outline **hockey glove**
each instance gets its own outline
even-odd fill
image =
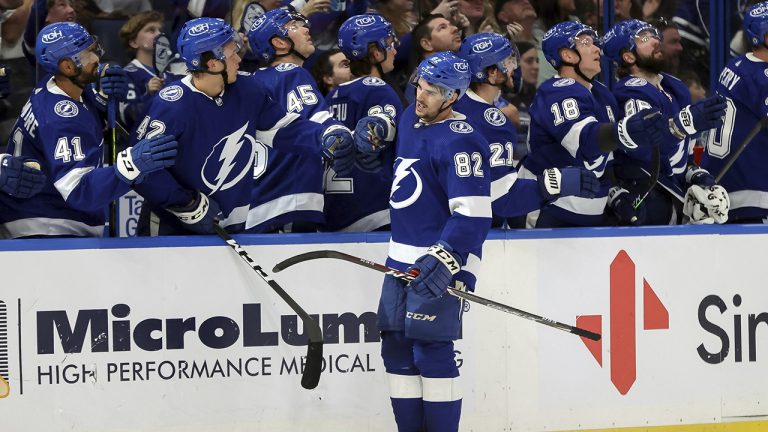
[[[219,206],[215,201],[211,200],[202,192],[198,192],[196,197],[189,205],[180,207],[173,207],[166,209],[171,213],[175,215],[185,226],[189,230],[199,234],[210,234],[214,232],[214,224],[218,222],[222,217],[222,213]]]
[[[698,224],[711,224],[715,223],[720,224],[727,222],[730,203],[727,192],[721,185],[715,185],[707,187],[702,187],[694,184],[689,187],[686,193],[683,211],[685,218],[685,223]]]
[[[98,91],[108,98],[113,97],[120,101],[126,101],[129,89],[129,79],[127,73],[121,67],[112,65],[102,64],[99,68],[99,72]]]
[[[554,168],[546,169],[542,176],[537,177],[541,193],[545,200],[553,200],[561,197],[572,196],[576,196],[586,198],[594,198],[600,189],[600,183],[594,173],[588,170],[576,167],[567,167],[562,169]]]
[[[17,198],[25,199],[35,195],[43,188],[46,183],[46,175],[41,172],[39,163],[33,160],[29,160],[22,163],[22,160],[9,154],[2,154],[0,157],[0,189],[1,191]]]
[[[714,177],[706,170],[702,168],[698,167],[694,165],[690,165],[686,171],[685,178],[687,183],[691,185],[696,185],[704,187],[707,187],[715,185],[715,181]]]
[[[350,174],[355,162],[355,147],[353,138],[351,132],[345,127],[341,125],[332,125],[324,131],[322,137],[323,157],[327,160],[331,162],[334,170],[338,175],[342,176]]]
[[[463,263],[461,259],[447,243],[441,241],[429,248],[427,253],[416,260],[414,264],[407,269],[409,273],[418,274],[417,278],[410,282],[409,287],[417,294],[426,298],[436,298],[440,297],[444,294],[451,283],[453,276],[459,272]]]
[[[118,154],[116,160],[115,169],[119,178],[129,184],[136,184],[141,183],[147,174],[174,165],[177,152],[178,143],[173,135],[160,135],[149,139],[144,139],[140,141],[133,146],[127,148]]]
[[[636,210],[633,205],[637,197],[626,190],[617,186],[610,189],[608,197],[608,205],[618,220],[620,225],[643,225],[646,218],[646,213],[645,206],[640,205]]]
[[[614,131],[614,139],[619,144],[619,148],[628,153],[631,153],[641,147],[649,147],[658,144],[668,130],[668,124],[658,110],[644,109],[630,116],[623,118],[617,122]]]
[[[355,166],[362,171],[370,173],[375,173],[381,170],[382,164],[378,154],[372,154],[356,153]]]
[[[4,65],[0,64],[0,99],[3,99],[10,95],[11,90],[10,85],[10,81],[11,69]]]
[[[393,119],[388,115],[380,113],[361,118],[356,125],[354,134],[356,147],[359,152],[366,154],[375,154],[388,147],[394,141],[396,128]]]
[[[669,123],[670,132],[678,138],[692,135],[702,131],[720,127],[723,123],[727,107],[726,98],[720,95],[715,95],[696,102],[683,108]]]

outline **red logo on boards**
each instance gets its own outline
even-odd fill
[[[635,263],[625,251],[621,249],[610,265],[610,304],[609,319],[610,333],[609,348],[611,381],[622,395],[626,395],[636,381],[637,358],[636,345],[637,335],[635,269]],[[669,313],[647,281],[643,278],[643,291],[642,320],[643,330],[669,329]],[[602,334],[602,315],[585,315],[576,317],[576,326]],[[603,352],[602,341],[594,341],[581,337],[583,342],[602,368]]]

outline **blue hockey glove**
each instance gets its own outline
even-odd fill
[[[694,165],[691,165],[687,168],[685,176],[686,182],[690,185],[697,185],[703,187],[707,187],[715,185],[715,178],[705,169],[698,167]]]
[[[0,157],[0,189],[1,191],[17,198],[25,199],[35,195],[43,188],[46,183],[46,175],[40,170],[40,166],[38,162],[33,160],[28,160],[24,162],[18,158],[8,154],[2,154]]]
[[[174,207],[166,209],[171,213],[175,215],[189,230],[199,234],[210,234],[214,232],[214,224],[218,222],[222,217],[222,213],[219,206],[215,201],[211,200],[202,192],[198,192],[196,197],[188,206]]]
[[[355,150],[354,141],[351,132],[346,127],[339,125],[332,125],[324,131],[322,137],[323,157],[327,160],[332,162],[333,169],[338,175],[342,176],[350,174],[355,163]]]
[[[423,297],[430,298],[436,298],[440,297],[444,294],[451,283],[453,276],[459,272],[463,263],[461,257],[454,253],[452,248],[446,243],[441,241],[429,248],[427,253],[416,260],[414,264],[408,268],[408,273],[418,273],[418,275],[414,280],[410,282],[409,287],[417,294]]]
[[[621,149],[628,153],[631,153],[641,147],[649,147],[655,145],[660,142],[669,128],[668,123],[658,110],[644,109],[630,116],[623,118],[617,122],[614,131],[614,138]]]
[[[99,66],[99,72],[98,91],[109,98],[114,97],[120,101],[126,101],[129,89],[129,79],[127,73],[121,67],[107,64],[103,64]]]
[[[702,131],[720,127],[723,123],[727,107],[726,98],[720,95],[715,95],[696,102],[683,108],[672,120],[669,124],[670,130],[677,138],[684,134],[689,136]]]
[[[366,154],[377,153],[391,145],[395,137],[395,133],[396,129],[394,121],[390,116],[380,113],[361,118],[356,125],[354,134],[356,147],[359,152]]]
[[[0,64],[0,99],[5,98],[10,95],[11,90],[10,85],[10,81],[11,69],[4,65]]]
[[[542,196],[547,200],[553,200],[562,197],[571,196],[575,196],[587,198],[594,198],[600,189],[600,182],[593,172],[582,168],[574,167],[567,167],[562,169],[554,168],[546,169],[542,176],[537,177]]]
[[[173,135],[160,135],[150,139],[148,138],[140,141],[133,146],[127,148],[118,154],[116,160],[115,169],[119,178],[129,184],[136,184],[141,183],[147,174],[174,165],[177,152],[178,143]]]
[[[622,188],[618,187],[614,187],[610,189],[608,197],[608,206],[611,209],[621,225],[641,225],[645,222],[646,216],[645,206],[641,205],[636,210],[633,206],[637,196]]]
[[[356,153],[355,166],[359,169],[365,172],[372,173],[379,172],[382,166],[382,162],[378,154],[372,154]]]

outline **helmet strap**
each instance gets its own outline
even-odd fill
[[[288,40],[290,44],[290,46],[289,51],[284,54],[275,54],[273,58],[277,59],[293,55],[299,58],[303,62],[307,60],[307,57],[295,50],[295,45],[293,41],[293,40],[288,37],[286,38],[282,38]]]
[[[576,74],[583,79],[589,83],[593,81],[594,77],[589,78],[582,72],[580,68],[580,64],[582,60],[582,58],[580,54],[577,50],[573,49],[573,50],[579,58],[578,62],[574,63],[570,63],[563,60],[560,62],[564,65],[573,67]]]

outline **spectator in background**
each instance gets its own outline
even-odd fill
[[[40,29],[49,24],[60,22],[74,22],[77,18],[77,13],[72,0],[34,0],[27,23],[24,34],[22,48],[25,56],[29,61],[31,65],[36,65],[35,52],[35,48],[37,35]],[[41,77],[39,71],[34,81]]]
[[[534,38],[533,42],[536,46],[540,64],[538,80],[538,85],[557,74],[555,70],[547,61],[541,49],[540,42],[543,38],[545,33],[556,24],[563,21],[576,20],[572,15],[576,10],[575,0],[539,0],[535,6],[536,15],[538,17],[534,24]]]
[[[152,6],[149,0],[92,0],[101,12],[104,15],[108,15],[112,17],[129,17],[139,13],[151,10]]]
[[[317,83],[318,88],[323,95],[328,95],[335,87],[352,79],[349,60],[340,49],[332,49],[319,55],[312,67],[311,72]]]
[[[459,13],[467,18],[468,26],[465,30],[464,36],[466,36],[480,32],[480,26],[484,19],[484,12],[486,9],[491,10],[490,0],[459,0]]]
[[[504,29],[508,24],[517,23],[521,25],[522,29],[517,36],[517,41],[529,41],[539,45],[540,41],[537,42],[534,33],[534,23],[537,17],[536,11],[529,0],[497,0],[494,9],[494,15],[500,29]]]
[[[661,47],[665,60],[665,65],[662,71],[675,75],[679,74],[680,59],[683,53],[682,39],[676,24],[667,21],[665,18],[661,17],[650,22],[650,24],[658,29],[662,36]]]
[[[640,18],[643,12],[639,4],[632,0],[615,0],[614,5],[614,11],[615,17],[614,22],[618,22],[634,18]]]
[[[688,88],[691,94],[692,103],[702,99],[706,97],[706,90],[699,79],[698,75],[691,71],[681,71],[677,76]]]
[[[415,47],[416,57],[412,59],[414,65],[419,64],[422,60],[439,52],[448,51],[455,52],[460,48],[461,42],[461,33],[457,27],[442,15],[436,14],[426,16],[414,28],[412,34],[413,43]],[[415,86],[407,85],[404,90],[404,95],[407,102],[412,103],[415,99]]]
[[[522,87],[514,96],[507,98],[511,103],[516,106],[521,113],[527,110],[530,106],[535,95],[538,84],[538,79],[540,66],[537,51],[534,45],[529,42],[519,42],[516,45],[520,53],[520,66],[522,78]]]

